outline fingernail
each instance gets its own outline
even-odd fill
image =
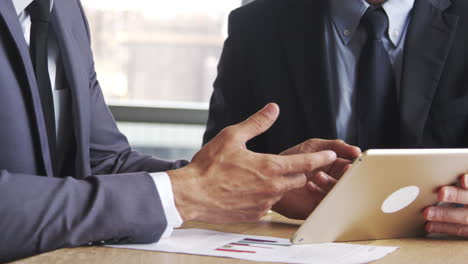
[[[328,152],[328,156],[330,160],[335,160],[337,158],[337,154],[333,151],[326,151]]]
[[[328,181],[328,177],[322,172],[320,172],[319,175],[320,180],[324,181],[322,182],[327,182]]]
[[[273,103],[271,103],[267,104],[264,108],[264,109],[268,114],[268,115],[272,116],[276,115],[276,114],[278,110],[278,109],[277,105]]]
[[[445,201],[451,201],[452,191],[448,188],[444,188],[443,193],[442,200]]]
[[[312,181],[308,181],[306,184],[306,188],[307,188],[311,191],[315,191],[315,185]]]

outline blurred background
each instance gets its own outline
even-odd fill
[[[227,19],[231,11],[250,1],[234,0],[172,0],[168,1],[158,0],[82,0],[90,24],[96,69],[101,87],[122,132],[127,135],[132,146],[138,151],[167,159],[190,159],[200,147],[207,117],[208,104],[212,90],[212,86],[217,74],[217,65],[227,33]]]

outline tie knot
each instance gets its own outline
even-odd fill
[[[27,8],[27,10],[31,16],[31,20],[39,20],[44,22],[48,22],[49,21],[50,11],[50,0],[34,0]]]
[[[386,31],[389,27],[389,23],[387,15],[381,7],[376,8],[370,6],[362,18],[361,22],[365,28],[368,34],[369,38],[376,40],[382,40]]]

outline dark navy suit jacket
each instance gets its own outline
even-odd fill
[[[148,172],[165,171],[183,166],[185,162],[167,162],[133,152],[124,136],[119,131],[105,102],[95,73],[88,26],[79,0],[55,0],[52,16],[51,27],[55,32],[72,96],[72,113],[75,147],[69,158],[68,174],[53,175],[43,115],[28,47],[25,41],[18,17],[11,0],[0,0],[0,262],[16,259],[63,247],[72,247],[103,242],[108,243],[146,243],[158,241],[167,224],[157,190]]]
[[[216,135],[221,129],[244,119],[269,102],[277,102],[281,109],[280,117],[271,130],[249,142],[248,147],[256,152],[277,153],[311,138],[337,139],[335,122],[331,98],[327,54],[334,47],[327,47],[324,38],[324,25],[328,10],[327,0],[257,0],[236,10],[230,15],[229,36],[226,40],[210,105],[209,119],[204,139],[205,143]],[[399,100],[401,131],[394,137],[399,137],[401,148],[453,148],[468,147],[468,0],[416,0],[405,45],[401,91]]]

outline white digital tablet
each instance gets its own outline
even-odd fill
[[[406,150],[369,150],[361,155],[303,224],[291,239],[293,244],[303,244],[401,238],[410,237],[419,237],[425,235],[424,227],[425,221],[422,213],[425,208],[438,203],[437,192],[441,186],[455,184],[463,173],[468,172],[468,149],[434,149]]]

